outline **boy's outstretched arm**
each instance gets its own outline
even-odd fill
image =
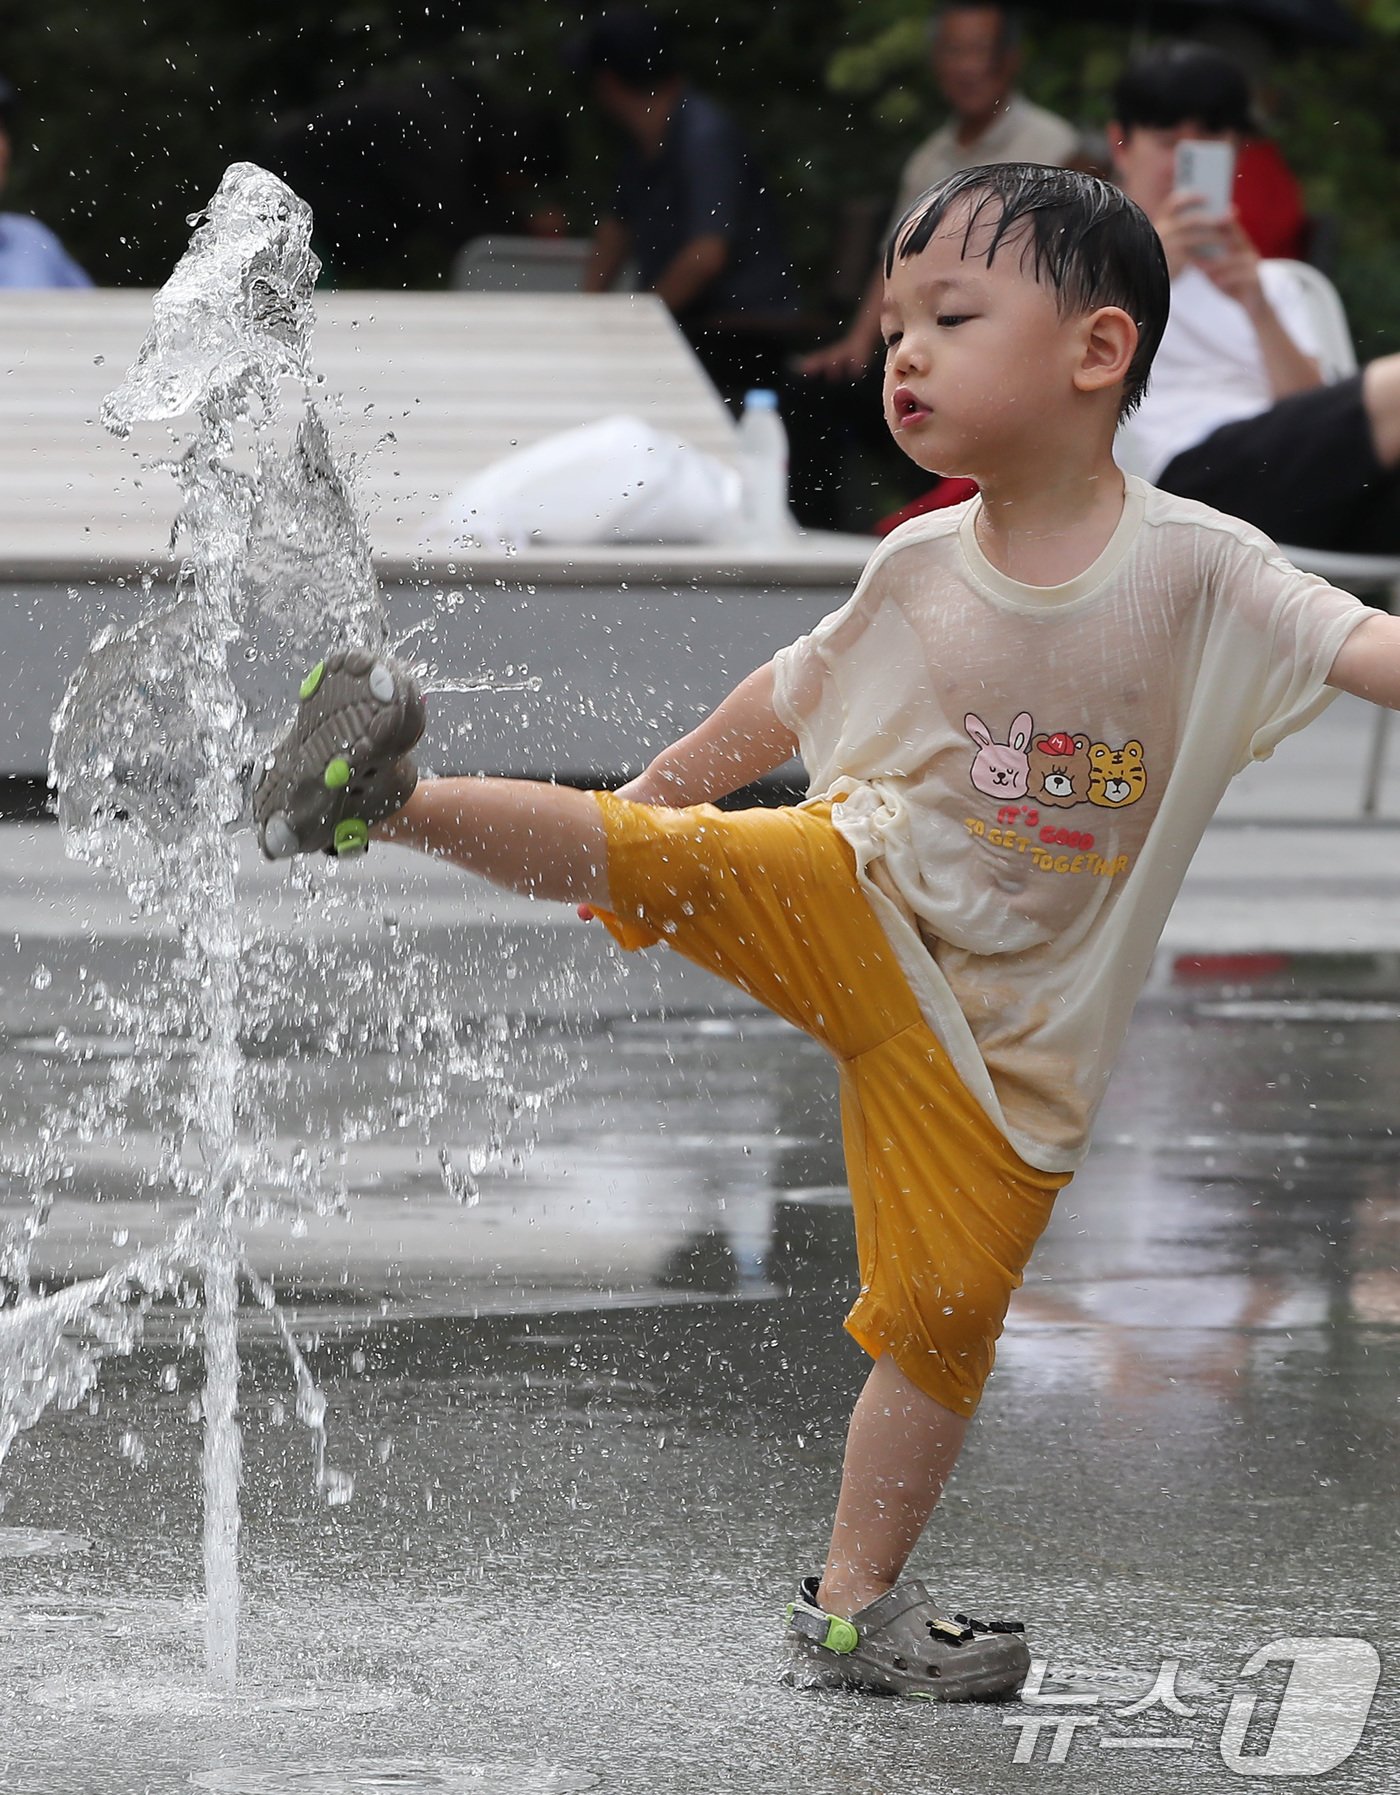
[[[1328,685],[1391,709],[1400,709],[1400,617],[1378,612],[1354,629],[1338,653],[1327,676]]]
[[[619,795],[635,801],[669,807],[681,807],[722,797],[782,765],[798,751],[797,738],[778,717],[773,706],[774,671],[771,661],[746,677],[697,728],[659,754],[642,773],[621,788]]]

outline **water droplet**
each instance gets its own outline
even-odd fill
[[[328,1506],[341,1506],[347,1504],[352,1500],[354,1491],[354,1478],[352,1474],[334,1467],[328,1467],[324,1472],[321,1483],[322,1494]]]

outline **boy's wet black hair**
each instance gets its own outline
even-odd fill
[[[1114,119],[1126,132],[1138,128],[1170,130],[1193,123],[1212,134],[1234,131],[1246,136],[1254,129],[1250,88],[1245,72],[1228,56],[1208,46],[1189,43],[1159,45],[1132,60],[1114,87]]]
[[[1138,326],[1138,344],[1125,380],[1120,415],[1127,416],[1140,402],[1166,324],[1170,300],[1170,280],[1160,238],[1144,212],[1119,189],[1098,178],[1071,170],[1026,163],[1007,163],[963,169],[921,196],[905,213],[890,236],[884,261],[887,279],[896,262],[921,253],[950,214],[956,213],[963,254],[990,264],[1008,242],[1034,280],[1052,287],[1062,316],[1114,305],[1126,311]]]

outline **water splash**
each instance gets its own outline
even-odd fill
[[[249,163],[230,167],[176,269],[153,303],[153,323],[123,384],[103,402],[102,421],[113,433],[194,411],[195,433],[170,467],[182,497],[175,535],[186,546],[172,604],[148,600],[136,625],[100,634],[57,713],[50,772],[69,852],[123,874],[138,905],[164,912],[179,928],[187,1015],[195,1045],[170,1168],[195,1201],[185,1247],[203,1285],[206,1388],[204,1446],[206,1657],[212,1681],[231,1687],[237,1665],[240,1432],[237,1419],[238,1220],[244,1206],[247,1160],[240,1139],[249,1111],[239,1029],[241,935],[235,893],[235,849],[228,830],[243,817],[253,744],[229,652],[255,614],[285,638],[330,625],[369,634],[382,622],[366,544],[315,414],[304,415],[289,453],[276,445],[283,379],[310,379],[311,297],[319,265],[310,251],[311,210],[279,181]],[[61,1351],[55,1329],[80,1321],[106,1345],[130,1349],[135,1333],[111,1313],[115,1293],[145,1282],[150,1266],[132,1264],[90,1289],[75,1285],[57,1310],[31,1298],[14,1306],[15,1325],[39,1342],[28,1400],[12,1405],[16,1425],[29,1425],[48,1399],[69,1400],[95,1377],[98,1354]],[[182,1172],[187,1144],[197,1149],[198,1176]]]
[[[0,1385],[0,1458],[7,1450],[18,1432],[33,1425],[50,1405],[66,1410],[77,1405],[95,1387],[101,1362],[109,1353],[128,1353],[138,1341],[151,1300],[176,1285],[186,1242],[178,1237],[162,1249],[140,1255],[125,1266],[97,1278],[76,1282],[58,1290],[0,1310],[0,1358],[6,1370]]]
[[[522,692],[535,693],[542,689],[544,683],[538,676],[525,676],[515,679],[508,678],[503,680],[489,675],[469,676],[449,676],[430,673],[423,682],[421,688],[425,696],[444,694],[469,694],[489,692],[495,694]]]
[[[188,220],[197,229],[182,259],[153,302],[153,323],[123,384],[102,403],[103,426],[123,437],[140,421],[169,419],[195,409],[220,421],[241,415],[259,400],[269,411],[277,409],[276,382],[286,375],[306,380],[313,319],[310,298],[320,266],[311,249],[311,209],[277,178],[248,162],[230,166],[208,208]]]
[[[328,1463],[325,1401],[267,1283],[240,1246],[243,1225],[345,1210],[344,1166],[355,1141],[414,1130],[425,1151],[462,1081],[483,1084],[501,1100],[501,1117],[481,1146],[437,1156],[446,1191],[470,1204],[476,1175],[502,1155],[507,1130],[530,1129],[547,1096],[512,1088],[510,1025],[496,1016],[477,1040],[459,1028],[445,971],[395,925],[364,964],[337,963],[334,978],[309,976],[304,957],[253,933],[236,906],[235,829],[247,819],[250,770],[262,746],[253,718],[285,709],[289,668],[338,639],[384,642],[386,621],[365,531],[309,391],[313,280],[309,208],[270,174],[241,163],[230,168],[154,308],[153,324],[123,384],[104,402],[102,421],[119,434],[192,410],[192,434],[163,465],[181,494],[174,538],[184,554],[173,590],[144,582],[135,621],[101,631],[56,713],[50,771],[68,852],[121,877],[139,909],[173,927],[180,945],[169,974],[138,995],[93,986],[94,1038],[119,1039],[96,1084],[50,1104],[23,1164],[0,1151],[0,1167],[29,1185],[28,1214],[0,1243],[0,1451],[52,1405],[71,1406],[92,1389],[105,1356],[134,1349],[153,1301],[203,1295],[206,1656],[212,1682],[227,1690],[236,1678],[239,1616],[238,1302],[241,1287],[267,1312],[289,1356],[300,1419],[314,1437],[314,1487],[328,1505],[352,1499],[351,1477]],[[34,1249],[85,1145],[128,1141],[139,1126],[156,1144],[137,1181],[187,1218],[157,1251],[136,1255],[101,1278],[39,1292],[31,1280]],[[291,1020],[328,1067],[363,1052],[385,1053],[391,1066],[387,1104],[338,1102],[338,1144],[281,1151],[270,1116],[286,1099],[276,1060],[259,1049]],[[308,859],[286,871],[301,916],[331,924],[364,899],[328,865]],[[487,676],[438,683],[444,691],[502,690]]]
[[[277,665],[309,663],[320,655],[327,640],[342,640],[373,647],[383,643],[386,630],[382,598],[371,564],[371,547],[350,491],[336,463],[326,425],[316,406],[306,403],[293,440],[282,457],[267,456],[251,521],[248,558],[243,582],[241,623],[248,639],[247,658],[258,659],[272,641]]]

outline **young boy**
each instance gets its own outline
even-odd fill
[[[1076,173],[1016,164],[963,171],[917,201],[893,235],[885,266],[886,420],[906,452],[930,472],[972,476],[981,495],[959,509],[913,519],[878,546],[851,601],[746,679],[703,723],[615,796],[510,780],[447,779],[417,784],[404,754],[422,729],[422,711],[405,673],[365,652],[341,652],[308,682],[296,726],[270,759],[255,805],[264,850],[275,855],[378,838],[447,858],[522,893],[583,904],[628,948],[664,941],[815,1035],[838,1059],[861,1285],[846,1327],[875,1361],[852,1417],[829,1556],[789,1609],[789,1642],[809,1680],[939,1699],[1010,1695],[1030,1662],[1017,1624],[955,1621],[904,1568],[954,1464],[989,1371],[1008,1302],[1061,1189],[1085,1154],[1091,1123],[1167,912],[1200,836],[1231,776],[1320,711],[1334,686],[1400,707],[1400,623],[1295,570],[1250,527],[1122,476],[1111,456],[1116,424],[1141,395],[1167,315],[1168,275],[1159,240],[1142,212],[1114,188]],[[774,769],[800,748],[815,794],[799,807],[724,813],[706,803]]]

